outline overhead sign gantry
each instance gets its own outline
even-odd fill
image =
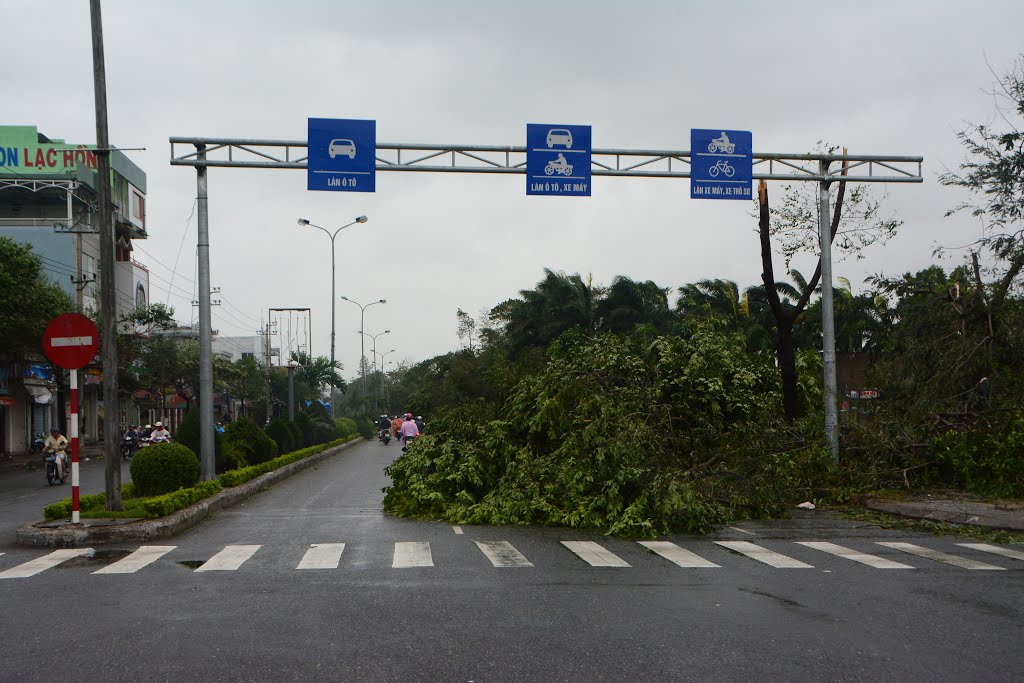
[[[376,124],[373,120],[311,118],[306,141],[189,137],[171,137],[171,165],[197,168],[198,266],[200,353],[201,463],[204,480],[214,476],[212,349],[209,258],[207,168],[306,169],[309,190],[374,192],[376,171],[518,174],[527,176],[527,195],[591,196],[593,176],[656,178],[691,178],[691,198],[752,200],[752,181],[818,182],[823,342],[824,427],[834,458],[838,458],[836,362],[833,320],[829,188],[833,182],[868,183],[922,183],[922,156],[754,153],[751,132],[716,128],[691,130],[691,150],[592,148],[590,126],[529,124],[525,146],[400,143],[377,143]],[[842,175],[833,171],[842,166]]]

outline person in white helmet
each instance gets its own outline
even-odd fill
[[[150,438],[153,442],[158,440],[170,442],[171,440],[171,434],[163,425],[162,421],[157,421],[154,425]]]

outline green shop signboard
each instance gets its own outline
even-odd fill
[[[70,145],[59,139],[46,143],[39,142],[36,126],[0,126],[0,175],[13,174],[21,176],[44,175],[62,175],[73,174],[78,166],[94,170],[97,166],[96,154],[87,145]]]

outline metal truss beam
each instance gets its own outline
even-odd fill
[[[922,157],[913,156],[761,153],[753,153],[754,180],[832,182],[837,181],[877,183],[922,183]],[[376,171],[526,174],[526,146],[437,145],[410,143],[377,143]],[[201,167],[288,169],[307,169],[307,141],[171,137],[171,165]],[[663,178],[690,178],[690,151],[660,150],[593,149],[591,175],[601,176]],[[843,162],[848,162],[847,176],[841,178],[837,173],[820,174],[824,163],[824,168],[839,170]],[[203,146],[205,154],[201,157],[196,146]]]
[[[7,189],[25,189],[33,192],[37,192],[49,189],[58,189],[73,192],[77,190],[79,185],[77,181],[71,180],[37,179],[22,177],[24,178],[0,178],[0,190]]]

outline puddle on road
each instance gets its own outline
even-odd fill
[[[206,563],[204,561],[192,560],[183,560],[176,563],[194,570]]]
[[[132,553],[130,550],[118,549],[101,549],[94,551],[90,554],[72,558],[61,563],[55,568],[62,569],[88,567],[99,565],[105,565],[120,560]]]

